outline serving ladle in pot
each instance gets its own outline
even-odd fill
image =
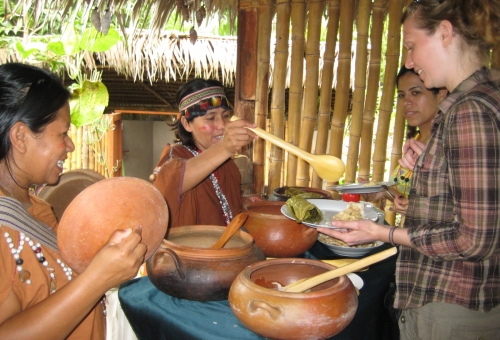
[[[307,152],[290,143],[283,140],[260,128],[247,128],[252,131],[258,136],[266,140],[292,154],[308,162],[319,177],[327,181],[332,182],[338,181],[344,174],[345,170],[345,163],[340,159],[331,155],[315,155]],[[234,121],[242,119],[236,116],[231,117],[231,121]]]
[[[366,257],[355,262],[341,267],[309,278],[305,278],[291,283],[283,287],[277,282],[273,283],[278,286],[278,290],[282,291],[299,293],[310,289],[320,284],[333,279],[360,269],[372,264],[383,260],[397,253],[397,247],[393,247],[370,256]]]
[[[230,238],[234,235],[236,231],[238,231],[245,222],[248,217],[248,215],[244,213],[241,213],[236,216],[233,219],[227,227],[219,239],[215,244],[210,247],[210,249],[219,249],[223,248]]]

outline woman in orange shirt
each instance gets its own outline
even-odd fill
[[[67,133],[70,127],[69,92],[55,75],[40,68],[16,63],[0,65],[0,339],[105,339],[105,322],[102,298],[108,290],[135,276],[144,258],[147,246],[141,242],[141,228],[117,230],[97,253],[85,271],[78,275],[62,262],[57,249],[56,234],[57,220],[49,205],[39,198],[30,194],[29,189],[34,184],[56,184],[68,153],[74,150],[74,145]]]

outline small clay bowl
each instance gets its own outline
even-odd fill
[[[293,257],[302,254],[311,248],[317,239],[319,234],[316,229],[296,222],[288,218],[281,213],[281,207],[286,203],[282,201],[258,201],[246,205],[242,211],[249,215],[244,225],[245,229],[252,235],[255,240],[255,244],[262,250],[267,257]]]
[[[325,339],[340,333],[352,320],[357,310],[358,304],[357,294],[353,285],[346,275],[326,282],[312,288],[310,292],[298,293],[292,293],[277,290],[276,282],[284,286],[300,279],[315,276],[336,268],[335,266],[315,260],[294,258],[296,259],[276,259],[258,262],[247,267],[238,275],[231,286],[228,299],[232,311],[242,324],[254,332],[266,338],[273,339]]]
[[[57,242],[62,259],[67,264],[77,273],[83,272],[99,249],[106,243],[115,230],[131,228],[142,225],[142,242],[147,245],[147,252],[145,256],[145,261],[154,254],[160,245],[167,231],[169,214],[167,205],[161,192],[148,182],[139,178],[127,177],[117,177],[102,180],[87,187],[74,198],[64,211],[58,227]]]
[[[273,190],[273,194],[276,199],[277,200],[281,201],[285,201],[291,197],[285,194],[285,193],[288,188],[291,188],[298,189],[304,192],[310,193],[314,193],[320,195],[320,197],[315,197],[313,198],[320,199],[332,199],[332,197],[331,193],[325,190],[314,188],[309,187],[291,186],[283,186],[285,187],[280,187]]]

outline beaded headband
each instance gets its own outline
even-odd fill
[[[215,86],[213,87],[209,87],[192,93],[188,95],[181,100],[179,105],[179,109],[180,113],[184,115],[188,118],[201,116],[205,114],[208,110],[220,107],[230,109],[230,106],[226,97],[224,91],[221,87]]]

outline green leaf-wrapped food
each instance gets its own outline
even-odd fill
[[[309,192],[296,188],[290,187],[286,187],[285,191],[284,192],[285,195],[290,197],[299,196],[303,198],[322,198],[322,195],[318,193],[313,192]]]
[[[313,204],[309,202],[305,199],[299,196],[290,197],[286,202],[287,207],[290,213],[294,216],[297,223],[307,222],[312,223],[318,223],[323,219],[323,215],[321,211]]]

